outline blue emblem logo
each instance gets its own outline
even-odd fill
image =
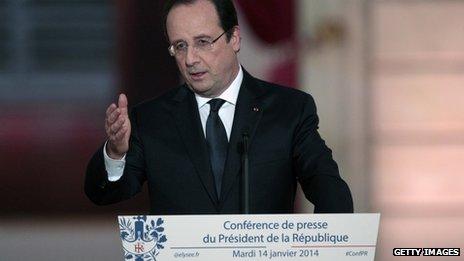
[[[143,261],[147,260],[151,260],[155,261],[158,254],[161,249],[164,249],[164,244],[167,240],[166,236],[163,234],[164,230],[163,223],[164,223],[163,219],[159,218],[151,220],[147,220],[147,216],[136,216],[138,217],[127,218],[121,217],[119,218],[120,236],[122,240],[125,260]]]

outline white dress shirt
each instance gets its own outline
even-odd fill
[[[243,78],[243,72],[241,66],[239,66],[239,71],[236,77],[229,87],[220,95],[217,97],[226,101],[221,107],[219,111],[219,116],[224,125],[228,140],[230,139],[236,104],[240,88]],[[119,180],[123,174],[125,163],[125,154],[121,160],[110,159],[106,152],[106,142],[103,149],[105,168],[108,174],[108,180],[113,182]],[[204,135],[206,136],[206,122],[210,112],[210,106],[208,103],[212,98],[208,98],[202,97],[195,93],[195,97],[197,102],[200,117]]]

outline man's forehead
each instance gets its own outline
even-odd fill
[[[213,4],[210,1],[205,0],[199,1],[189,4],[180,4],[172,8],[167,17],[166,26],[168,35],[171,40],[177,40],[173,38],[183,38],[187,37],[192,38],[204,36],[209,36],[217,31],[221,29],[220,21],[216,10]]]

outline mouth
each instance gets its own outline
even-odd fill
[[[190,76],[192,80],[198,81],[203,79],[203,76],[207,73],[205,72],[196,72],[194,73],[189,73]]]

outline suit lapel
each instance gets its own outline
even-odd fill
[[[239,93],[235,110],[233,125],[229,142],[228,154],[224,171],[223,181],[221,189],[221,194],[219,204],[219,209],[221,209],[224,202],[235,183],[239,181],[241,165],[241,153],[239,147],[242,141],[244,132],[247,132],[249,136],[249,143],[251,144],[258,123],[262,115],[261,104],[259,97],[263,95],[264,90],[259,88],[258,84],[255,79],[244,70],[244,78]]]
[[[173,99],[177,102],[174,111],[174,116],[177,127],[184,143],[188,154],[205,189],[208,193],[211,200],[217,208],[217,195],[214,183],[213,175],[211,171],[208,151],[204,136],[200,118],[198,110],[198,106],[193,93],[186,86],[182,86]]]

